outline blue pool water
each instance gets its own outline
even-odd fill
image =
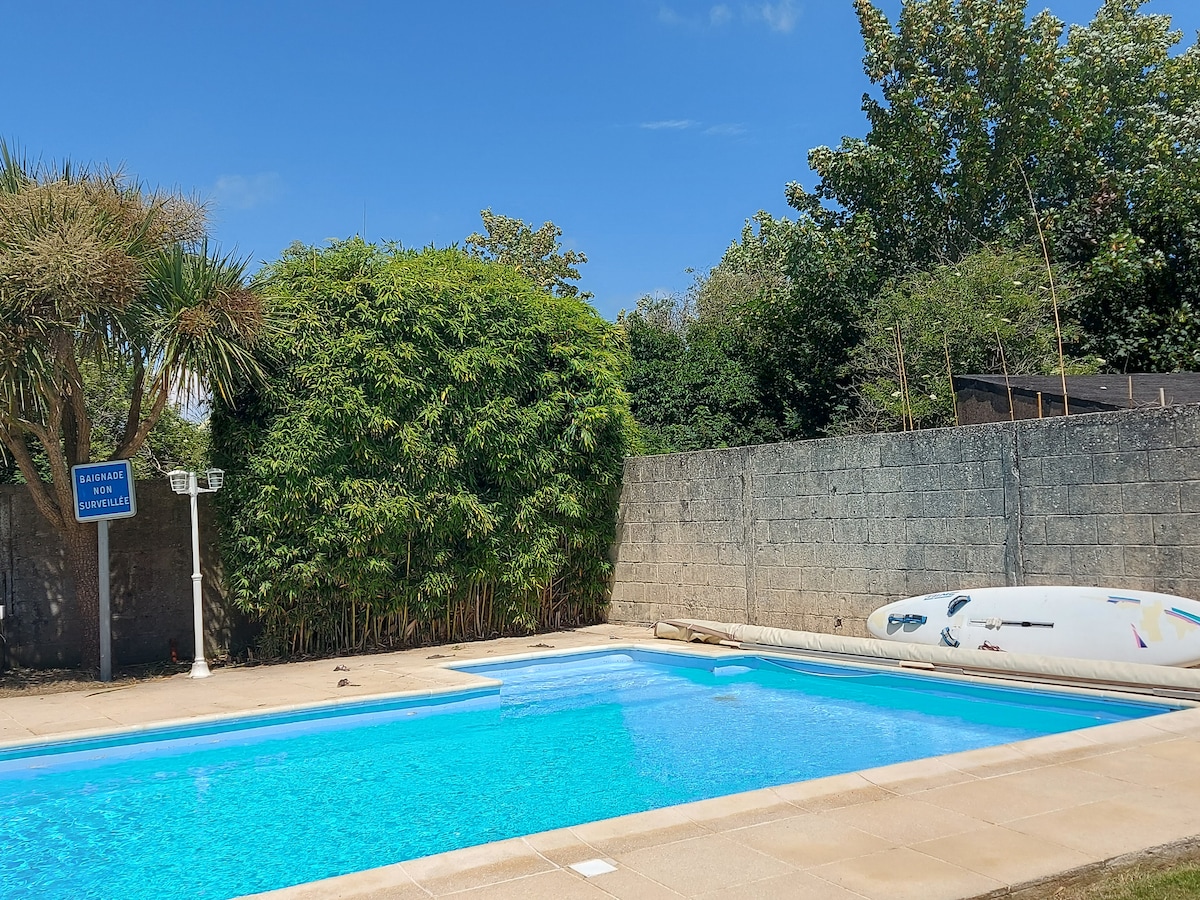
[[[425,701],[370,701],[329,711],[270,716],[129,736],[0,751],[0,896],[11,898],[229,898],[490,841],[699,799],[1160,713],[1173,707],[1028,691],[837,666],[737,656],[716,660],[650,651],[628,650],[461,667],[504,683],[499,692],[485,688]]]

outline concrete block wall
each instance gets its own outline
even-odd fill
[[[179,659],[188,660],[194,656],[190,511],[187,498],[176,496],[164,482],[136,482],[137,516],[110,522],[110,573],[113,653],[116,666],[168,661],[173,642]],[[73,581],[60,538],[35,508],[24,485],[0,487],[0,602],[7,608],[3,627],[8,664],[35,667],[73,666],[79,663],[80,621],[74,599]],[[201,546],[207,651],[211,655],[239,649],[252,639],[247,624],[225,601],[210,498],[200,497]]]
[[[610,621],[630,623],[677,617],[737,621],[831,633],[865,635],[865,617],[880,605],[906,596],[970,586],[1067,583],[1125,586],[1200,597],[1200,406],[1187,406],[892,434],[868,435],[631,459],[626,464],[618,527]]]

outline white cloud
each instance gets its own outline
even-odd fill
[[[655,130],[682,130],[691,128],[699,124],[696,121],[687,119],[671,119],[640,123],[640,127],[644,129]]]
[[[801,9],[794,0],[781,0],[776,3],[766,3],[748,8],[752,18],[760,18],[774,31],[784,33],[791,33],[801,15]]]
[[[706,135],[719,136],[736,136],[745,133],[745,129],[741,124],[727,123],[723,123],[710,126],[706,128],[703,133]]]
[[[686,23],[686,19],[670,7],[664,5],[659,8],[658,18],[662,23],[670,25],[681,25]]]
[[[212,194],[217,205],[222,207],[246,210],[262,206],[274,200],[282,191],[282,181],[276,172],[267,172],[250,176],[236,175],[222,175],[218,177],[212,189]]]
[[[659,7],[658,16],[659,21],[670,26],[680,26],[693,28],[718,27],[725,25],[733,19],[733,12],[727,3],[719,3],[710,7],[706,17],[702,12],[696,13],[681,13],[672,7],[664,5]]]

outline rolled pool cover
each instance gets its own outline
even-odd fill
[[[744,648],[754,647],[775,648],[804,654],[945,671],[961,671],[974,674],[1114,690],[1200,700],[1200,668],[1185,668],[932,646],[807,632],[763,626],[679,619],[658,621],[653,627],[655,638],[715,644],[732,643]]]

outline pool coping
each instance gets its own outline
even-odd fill
[[[1053,875],[1193,838],[1200,829],[1200,776],[1188,777],[1188,767],[1160,772],[1158,764],[1200,762],[1200,707],[1162,715],[695,802],[458,850],[255,895],[270,898],[366,897],[419,898],[455,894],[464,897],[573,897],[719,897],[722,884],[739,896],[742,889],[770,890],[771,872],[784,872],[792,885],[809,880],[828,896],[902,898],[896,879],[914,861],[921,863],[920,898],[967,897],[1008,892]],[[1111,822],[1114,837],[1102,833],[1091,853],[1077,842],[1032,838],[1011,822],[969,821],[944,802],[958,785],[1007,791],[1022,780],[1052,783],[1114,769],[1092,778],[1105,781],[1101,795],[1064,796],[1052,810],[1012,821],[1029,825],[1048,815],[1068,816],[1072,810],[1099,813],[1106,800],[1122,800],[1117,789],[1170,804],[1172,796],[1187,798],[1157,818]],[[610,643],[588,643],[555,652],[517,652],[483,658],[484,644],[466,645],[468,658],[417,667],[455,671],[466,680],[437,688],[358,695],[332,704],[362,703],[366,699],[430,697],[477,687],[496,680],[456,670],[460,666],[637,647],[695,657],[772,654],[718,646],[671,646],[652,639],[622,639],[609,633]],[[952,842],[965,826],[992,839],[1037,841],[1057,849],[1022,868],[1016,877],[1002,878],[967,853],[957,855],[928,845]],[[774,854],[747,847],[776,825],[847,833],[871,852],[801,865],[799,857],[816,844],[801,841]],[[911,841],[880,837],[888,826],[873,822],[873,810],[894,818],[900,807],[938,819],[932,829],[914,827]],[[729,849],[761,861],[764,877],[726,884],[745,875],[721,870],[720,852]],[[703,891],[689,891],[678,861],[694,850],[707,865]],[[229,712],[149,723],[120,730],[126,733],[230,717]],[[599,858],[617,869],[589,879],[569,868],[571,864]],[[249,715],[331,706],[328,700],[255,709]],[[112,727],[52,735],[54,740],[114,733]],[[1125,771],[1132,755],[1149,762],[1144,776]],[[0,740],[0,749],[47,742],[45,735],[33,740]],[[1055,684],[1046,688],[1059,694],[1076,692]],[[959,680],[946,673],[933,673],[936,678]],[[590,629],[599,639],[607,628]],[[1146,698],[1113,692],[1146,703]],[[945,824],[954,815],[963,821]]]

